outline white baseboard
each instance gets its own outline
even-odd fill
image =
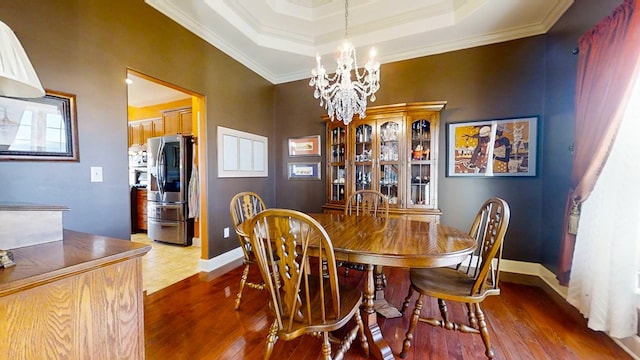
[[[227,252],[226,252],[211,259],[205,260],[200,259],[198,265],[198,270],[206,272],[210,272],[228,264],[242,258],[243,254],[242,249],[239,247]]]
[[[557,293],[565,299],[567,298],[568,290],[566,286],[561,285],[557,279],[555,274],[539,263],[534,263],[502,259],[501,267],[501,271],[527,275],[531,275],[539,277]]]
[[[622,339],[612,338],[622,349],[630,355],[633,359],[638,360],[640,359],[640,337],[636,336],[632,336],[627,338]]]

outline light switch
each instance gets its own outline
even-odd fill
[[[223,231],[223,236],[224,238],[228,238],[230,236],[230,232],[228,227],[225,227]]]
[[[91,182],[102,182],[103,180],[103,171],[102,167],[91,167]]]

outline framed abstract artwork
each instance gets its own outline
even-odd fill
[[[482,176],[536,176],[538,116],[454,123],[448,124],[447,145],[447,176]]]

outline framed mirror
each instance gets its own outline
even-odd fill
[[[0,97],[0,160],[57,161],[79,161],[75,95],[50,90],[46,90],[46,95],[41,98],[20,98]]]

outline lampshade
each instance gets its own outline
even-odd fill
[[[0,96],[18,97],[29,98],[43,97],[45,92],[29,59],[21,44],[11,29],[4,23],[0,20]]]

